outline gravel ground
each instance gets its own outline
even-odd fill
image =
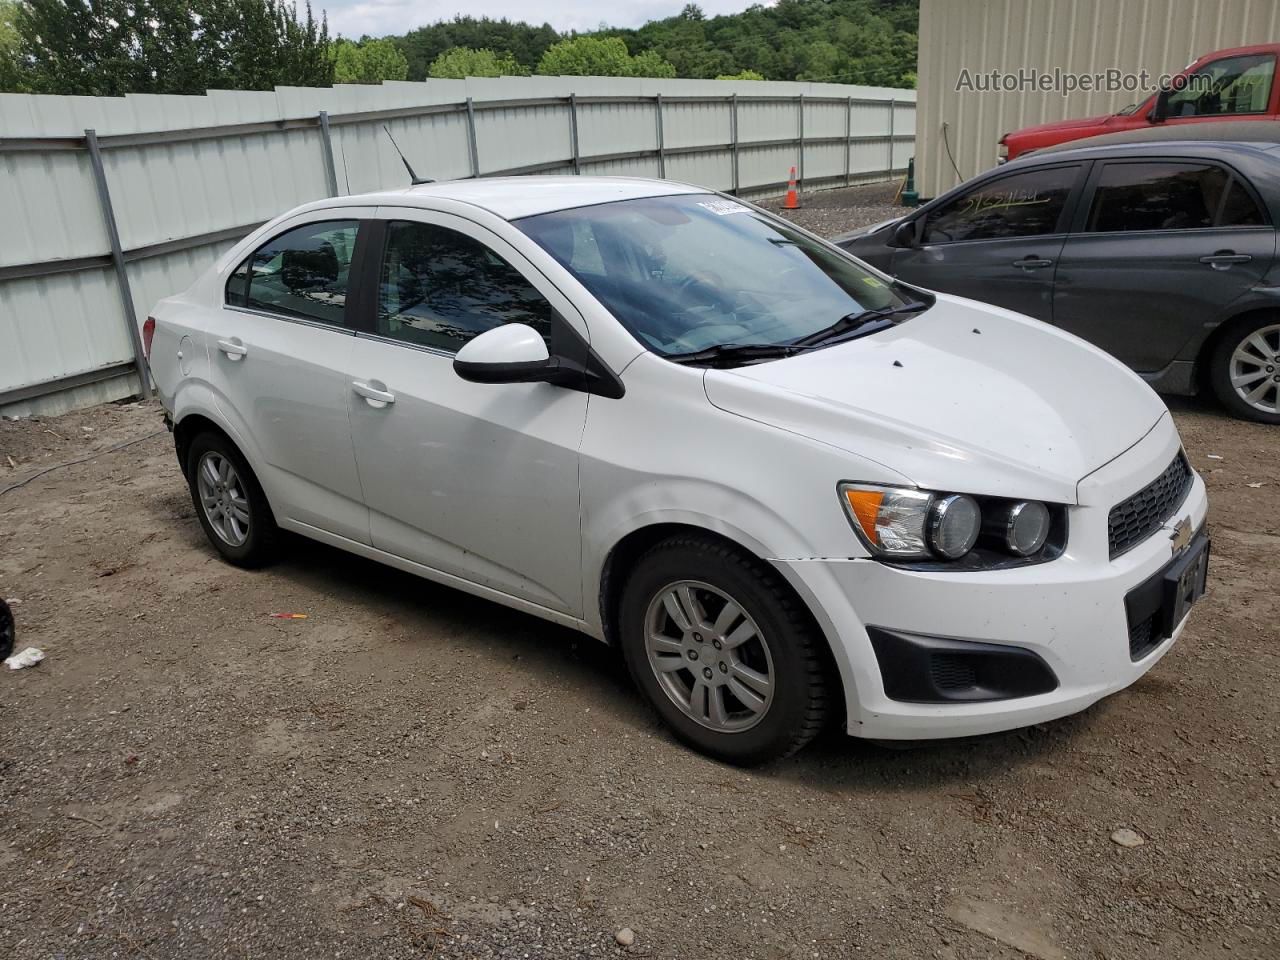
[[[801,226],[825,237],[837,236],[859,226],[875,223],[904,215],[904,208],[894,203],[900,182],[875,184],[847,189],[821,191],[800,195],[801,209],[790,211],[782,209],[783,199],[777,198],[759,202],[761,206],[794,221]]]
[[[0,422],[0,491],[54,464],[91,456],[0,495],[0,594],[15,599],[20,641],[48,652],[41,666],[0,676],[0,956],[35,958],[565,958],[633,955],[664,958],[1080,958],[1270,958],[1280,955],[1280,677],[1276,624],[1280,622],[1280,462],[1276,430],[1230,420],[1209,404],[1181,401],[1173,408],[1191,458],[1211,487],[1214,552],[1210,591],[1178,646],[1135,686],[1074,718],[997,737],[895,752],[830,733],[795,758],[750,773],[716,764],[677,746],[640,701],[611,652],[568,631],[317,545],[296,544],[276,567],[252,574],[220,563],[202,538],[166,435],[105,453],[160,426],[154,404],[110,405],[53,419]],[[856,190],[842,213],[833,194],[808,198],[804,212],[837,231],[844,216],[878,220],[887,190]],[[1124,827],[1146,842],[1125,848],[1110,837]],[[280,612],[306,612],[307,620],[270,619]]]

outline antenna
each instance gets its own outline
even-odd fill
[[[384,124],[383,129],[392,143],[411,179],[411,185],[415,186],[435,182],[432,178],[422,178],[417,175],[396,142],[386,125]]]

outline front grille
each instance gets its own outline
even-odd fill
[[[1109,514],[1109,550],[1111,559],[1118,557],[1151,536],[1181,505],[1188,493],[1193,481],[1193,474],[1184,454],[1180,451],[1166,469],[1151,483],[1140,491],[1112,508]]]
[[[1141,659],[1149,652],[1160,643],[1162,638],[1156,634],[1155,625],[1155,616],[1154,614],[1129,627],[1129,645],[1131,660],[1135,662]]]

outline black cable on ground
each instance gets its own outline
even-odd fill
[[[162,429],[148,435],[123,442],[94,452],[85,456],[48,467],[22,480],[0,489],[0,496],[22,487],[43,476],[60,469],[88,461],[103,455],[115,452],[164,434],[168,430]]]

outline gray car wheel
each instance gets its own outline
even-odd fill
[[[1217,397],[1235,416],[1267,423],[1280,423],[1280,318],[1273,316],[1248,318],[1227,328],[1217,341],[1210,360],[1210,379]]]

